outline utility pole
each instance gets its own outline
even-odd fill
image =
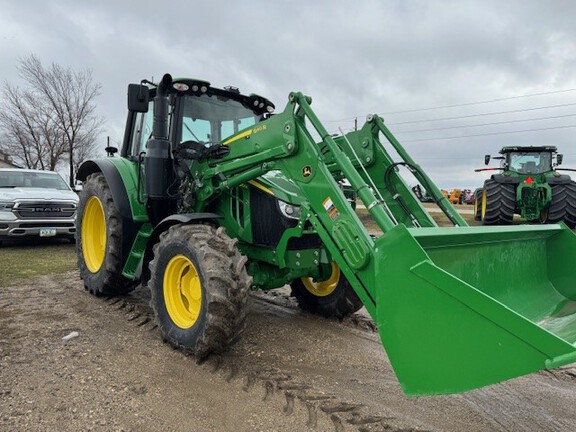
[[[73,142],[74,141],[70,140],[70,144],[69,151],[70,154],[69,159],[70,180],[70,187],[74,189],[75,184],[74,183],[73,154]]]

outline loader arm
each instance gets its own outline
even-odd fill
[[[397,173],[399,166],[405,165],[434,196],[441,197],[440,191],[404,150],[378,116],[371,116],[360,131],[336,138],[330,136],[310,107],[311,99],[299,93],[292,93],[283,112],[242,131],[223,142],[231,151],[221,159],[193,161],[189,168],[197,188],[195,211],[203,211],[225,191],[254,179],[271,170],[277,170],[293,181],[300,191],[303,212],[377,324],[383,344],[404,391],[409,395],[440,394],[461,392],[576,360],[576,302],[576,272],[553,251],[564,250],[565,258],[576,252],[576,237],[565,226],[494,228],[488,230],[468,227],[445,198],[436,200],[456,227],[438,228]],[[377,237],[369,234],[337,184],[342,177],[348,181],[381,232]],[[393,161],[379,139],[383,135],[402,158],[401,164]],[[321,139],[315,142],[308,123]]]

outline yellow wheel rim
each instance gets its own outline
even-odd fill
[[[202,302],[202,290],[200,278],[197,270],[193,263],[184,255],[175,255],[168,263],[164,274],[163,283],[163,291],[166,308],[169,315],[173,322],[179,327],[185,329],[192,327],[196,322],[199,316]]]
[[[485,189],[482,194],[481,212],[481,216],[482,220],[484,220],[486,212],[486,204],[487,198],[486,200],[487,194]]]
[[[103,264],[105,255],[106,243],[106,224],[104,210],[101,202],[98,197],[93,196],[88,199],[86,204],[82,220],[81,232],[82,238],[82,250],[85,263],[90,272],[95,273],[99,271]]]
[[[336,288],[338,284],[340,277],[340,270],[338,266],[334,263],[332,263],[332,272],[330,276],[327,280],[318,282],[314,282],[311,278],[301,278],[304,286],[309,292],[316,296],[320,297],[324,297],[330,295]]]
[[[478,213],[478,199],[479,198],[475,197],[474,202],[474,208],[473,212],[476,217]]]

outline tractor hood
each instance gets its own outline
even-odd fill
[[[277,199],[295,205],[301,205],[302,199],[298,189],[294,182],[289,179],[279,171],[271,171],[251,182],[254,186],[258,187],[258,185],[263,186],[265,191],[270,194],[274,195]]]

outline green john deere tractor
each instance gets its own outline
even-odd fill
[[[200,79],[173,79],[168,73],[158,84],[146,81],[128,86],[128,115],[122,149],[107,148],[108,157],[87,161],[80,167],[77,177],[84,182],[77,217],[77,249],[80,274],[87,290],[94,295],[122,295],[141,283],[151,290],[151,304],[158,325],[166,341],[200,358],[226,349],[243,331],[249,290],[290,286],[302,309],[325,316],[345,317],[364,305],[376,322],[385,349],[404,391],[411,396],[460,392],[576,361],[576,270],[571,261],[576,251],[576,235],[563,225],[470,228],[389,131],[380,116],[370,115],[361,129],[332,138],[311,108],[311,97],[292,92],[283,111],[274,114],[274,104],[257,94],[243,95],[234,87],[219,89]],[[440,206],[455,227],[439,228],[400,175],[408,168]],[[354,209],[358,200],[380,230],[368,233]],[[402,160],[394,162],[388,148]]]
[[[500,173],[492,175],[490,179],[486,180],[483,187],[475,191],[475,219],[483,222],[484,225],[507,225],[512,223],[514,214],[518,214],[528,222],[549,223],[565,222],[571,228],[576,227],[576,183],[567,175],[559,174],[557,166],[562,163],[562,155],[557,153],[557,148],[553,146],[507,146],[500,149],[501,156],[492,158],[501,161],[501,167],[480,169],[474,171],[500,170]],[[490,155],[485,155],[485,163],[487,166],[491,158]]]

